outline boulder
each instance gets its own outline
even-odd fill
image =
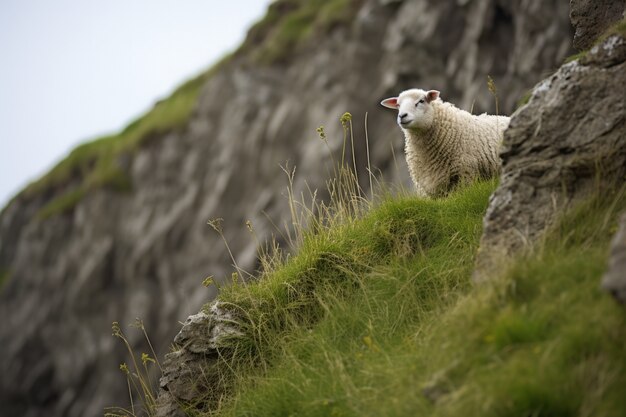
[[[505,133],[502,153],[503,171],[500,184],[492,196],[484,220],[484,230],[477,259],[476,280],[486,279],[502,260],[537,240],[561,212],[604,185],[621,184],[626,177],[626,100],[624,94],[626,83],[626,38],[624,34],[614,33],[595,46],[585,55],[562,66],[555,74],[538,84],[534,89],[528,103],[513,115],[509,128]]]
[[[166,355],[163,365],[163,374],[160,380],[160,387],[157,399],[156,417],[182,417],[186,415],[184,409],[186,405],[197,408],[194,402],[202,398],[203,402],[200,408],[211,407],[210,399],[214,397],[219,398],[219,391],[221,386],[218,382],[219,376],[213,369],[220,356],[220,351],[229,349],[234,341],[243,336],[241,325],[232,312],[225,308],[219,301],[214,301],[208,309],[188,318],[175,338],[176,350]],[[209,391],[216,395],[207,395]]]

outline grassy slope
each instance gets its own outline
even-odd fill
[[[388,199],[364,218],[308,235],[297,256],[256,283],[225,288],[220,296],[246,319],[249,337],[236,343],[236,350],[227,352],[215,371],[229,382],[216,415],[225,416],[573,416],[626,416],[626,398],[622,395],[626,380],[626,314],[598,288],[605,265],[609,240],[615,226],[617,212],[626,208],[625,197],[594,197],[567,216],[534,253],[514,261],[491,286],[471,287],[470,277],[481,228],[481,220],[494,184],[475,184],[446,199],[426,201],[411,197]]]

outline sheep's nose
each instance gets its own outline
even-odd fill
[[[399,120],[402,120],[409,114],[405,112],[406,113],[402,113],[398,115]]]

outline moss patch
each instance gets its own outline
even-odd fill
[[[53,199],[38,211],[37,216],[38,220],[44,220],[53,216],[71,211],[84,196],[86,192],[80,188],[65,193]]]
[[[586,57],[590,49],[602,43],[608,38],[613,35],[619,35],[626,39],[626,18],[625,18],[610,27],[600,36],[594,42],[591,48],[579,52],[568,57],[564,60],[564,64]]]
[[[10,271],[8,270],[0,270],[0,291],[4,285],[10,278]]]
[[[610,36],[615,34],[620,35],[624,37],[626,37],[626,18],[624,18],[620,21],[619,21],[610,27],[596,42],[596,44],[597,44],[603,41]]]
[[[528,102],[532,96],[533,89],[530,90],[526,91],[518,100],[516,104],[516,109],[520,108],[528,103]]]
[[[312,38],[325,33],[337,26],[348,23],[354,16],[363,0],[278,0],[271,5],[266,16],[251,28],[245,41],[236,54],[250,54],[253,61],[264,64],[271,64],[284,62],[303,45]]]

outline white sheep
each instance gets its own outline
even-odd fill
[[[440,92],[435,90],[426,91],[419,89],[411,89],[403,92],[398,96],[383,100],[380,105],[398,110],[397,122],[405,134],[405,152],[411,177],[419,193],[425,196],[434,197],[446,195],[456,184],[479,178],[487,179],[499,175],[501,164],[499,156],[499,149],[504,130],[509,126],[510,117],[483,114],[473,115],[439,99]]]

